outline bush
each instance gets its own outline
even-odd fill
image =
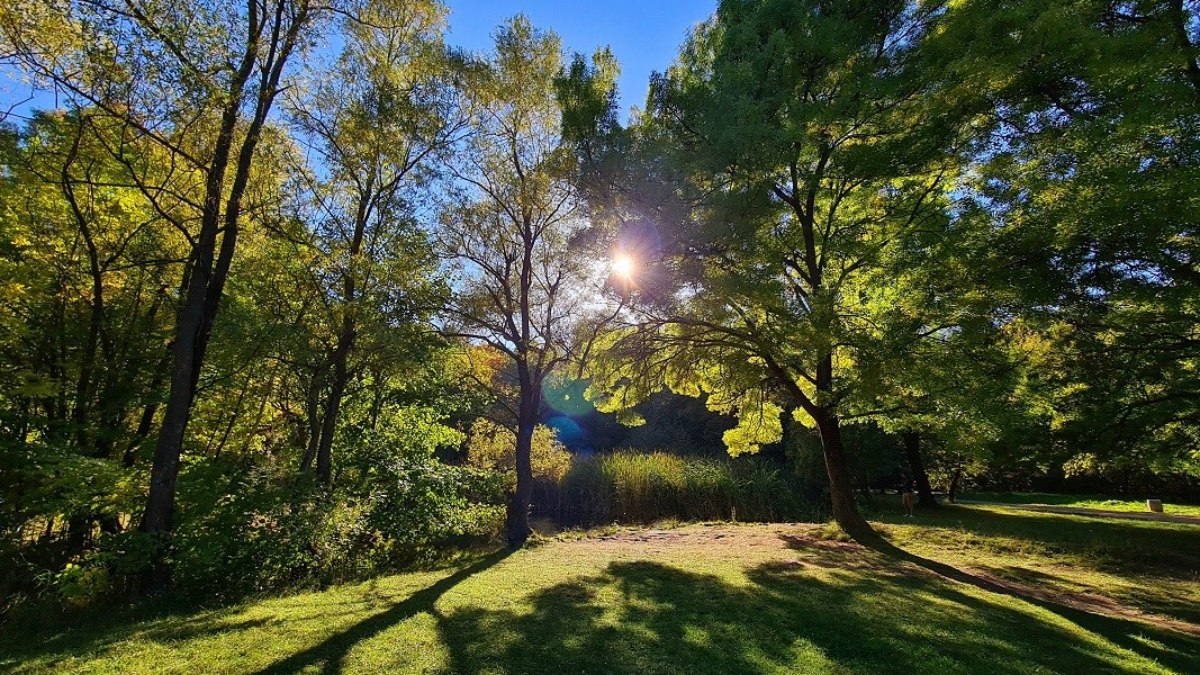
[[[505,472],[511,476],[511,484],[515,487],[515,460],[516,434],[510,429],[485,418],[478,418],[471,426],[466,459],[471,466]],[[536,425],[531,444],[531,467],[535,478],[557,481],[561,480],[571,465],[571,454],[557,438],[554,430],[544,425]]]
[[[803,486],[787,472],[767,461],[754,458],[719,460],[671,455],[663,452],[642,453],[623,451],[575,460],[559,485],[558,505],[554,514],[565,524],[585,525],[611,522],[648,523],[663,519],[704,520],[731,519],[752,522],[815,520],[819,517],[815,504],[804,497]]]
[[[226,490],[214,509],[181,525],[174,539],[175,582],[181,591],[204,597],[232,597],[264,591],[339,583],[402,567],[436,555],[436,549],[493,539],[503,523],[501,481],[496,474],[442,464],[434,459],[397,459],[379,467],[365,492],[336,491],[327,494],[309,481],[252,471]]]

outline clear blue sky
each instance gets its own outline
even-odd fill
[[[565,49],[590,55],[597,47],[607,45],[612,49],[622,68],[619,85],[622,113],[632,106],[644,107],[649,75],[652,71],[665,69],[674,59],[689,29],[715,11],[717,0],[444,0],[451,8],[449,43],[473,50],[486,50],[491,47],[493,34],[498,25],[518,13],[525,13],[538,29],[552,29],[562,38]],[[0,73],[0,113],[29,96],[29,88],[11,80],[12,71],[4,68]],[[33,107],[54,107],[55,99],[44,93],[35,93],[33,100],[16,106],[15,113],[26,114]]]
[[[619,86],[623,113],[631,106],[643,107],[650,73],[663,70],[672,62],[689,29],[715,11],[718,0],[445,0],[451,10],[449,43],[474,50],[486,50],[491,46],[494,29],[509,17],[519,13],[527,14],[536,28],[554,30],[562,39],[566,50],[590,54],[599,46],[610,46],[622,67]]]

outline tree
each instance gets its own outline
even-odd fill
[[[130,508],[129,492],[117,486],[128,480],[143,436],[127,422],[139,406],[153,407],[155,370],[165,354],[162,346],[169,327],[170,295],[187,243],[168,228],[135,187],[122,184],[126,168],[106,150],[120,136],[121,126],[86,109],[65,113],[35,113],[22,130],[13,129],[0,164],[6,178],[0,185],[0,280],[8,298],[0,315],[4,338],[0,340],[0,454],[4,454],[5,494],[18,527],[39,516],[62,517],[67,526],[67,553],[77,555],[92,542],[95,522],[107,533],[120,528],[120,516]],[[128,162],[154,161],[154,147],[128,147]]]
[[[237,246],[245,194],[259,143],[291,58],[306,45],[320,12],[307,0],[228,2],[180,5],[149,0],[118,8],[102,3],[51,5],[28,2],[10,4],[0,17],[6,49],[24,69],[67,93],[71,97],[120,121],[132,137],[157,144],[169,163],[200,172],[204,184],[182,192],[130,171],[129,179],[188,237],[191,245],[174,331],[170,389],[159,432],[141,530],[150,533],[168,533],[172,530],[180,457],[202,365]],[[154,583],[165,583],[167,568],[160,566]]]
[[[947,12],[944,31],[929,46],[960,83],[946,94],[986,112],[979,117],[988,149],[973,156],[976,181],[965,186],[963,218],[985,221],[997,267],[1009,269],[1010,287],[1018,290],[1009,313],[1019,319],[1028,361],[1040,364],[1025,374],[1030,390],[1051,412],[1047,441],[1025,451],[1050,461],[1129,475],[1147,470],[1196,475],[1199,429],[1196,333],[1198,292],[1197,203],[1192,197],[1200,141],[1194,113],[1200,92],[1196,3],[1174,0],[1116,3],[1101,0],[1051,4],[1016,1],[958,3]]]
[[[938,117],[921,124],[922,98],[928,84],[916,66],[918,49],[938,13],[933,4],[882,1],[859,3],[723,1],[714,19],[698,28],[669,72],[653,83],[649,111],[634,134],[651,159],[637,172],[652,179],[619,195],[617,210],[659,225],[664,242],[653,280],[645,284],[656,298],[637,307],[636,320],[610,344],[619,363],[600,378],[613,390],[608,406],[628,405],[661,386],[692,395],[707,394],[710,409],[738,414],[739,425],[724,436],[731,453],[752,452],[781,436],[780,416],[785,406],[820,434],[835,519],[850,535],[868,542],[876,537],[856,507],[840,422],[858,382],[856,364],[885,348],[892,358],[903,358],[901,333],[912,326],[863,294],[867,280],[924,234],[945,231],[947,198],[956,164],[945,148],[956,140],[955,130]],[[673,205],[653,206],[673,193],[681,197]]]
[[[555,95],[555,80],[561,69],[561,44],[556,35],[535,30],[525,16],[517,16],[497,31],[495,49],[488,62],[471,74],[466,95],[472,130],[450,165],[456,203],[448,204],[440,215],[437,235],[440,249],[456,275],[451,283],[455,295],[445,308],[445,335],[487,344],[506,357],[516,370],[515,400],[501,401],[510,411],[516,437],[515,454],[516,484],[507,507],[506,534],[510,546],[521,547],[529,535],[528,514],[532,495],[531,442],[543,405],[542,389],[550,375],[569,358],[580,321],[587,312],[586,281],[593,274],[584,259],[572,251],[572,239],[586,228],[570,178],[573,156],[563,144],[560,128],[562,114]]]
[[[430,247],[414,213],[419,189],[429,185],[438,153],[448,148],[463,125],[455,113],[450,88],[451,62],[441,41],[445,9],[434,2],[376,2],[347,25],[347,45],[334,68],[316,74],[312,92],[291,102],[292,117],[319,154],[325,177],[310,177],[302,216],[315,231],[324,259],[321,283],[336,285],[322,292],[337,332],[315,369],[312,393],[325,389],[324,400],[312,411],[313,433],[301,466],[306,470],[315,459],[315,472],[322,483],[331,481],[333,440],[345,391],[359,365],[352,360],[372,309],[377,310],[375,327],[382,334],[416,318],[437,286]]]

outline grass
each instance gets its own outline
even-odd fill
[[[1044,493],[994,492],[976,492],[962,495],[964,499],[968,499],[1015,504],[1040,504],[1128,512],[1148,512],[1145,500],[1129,500],[1115,499],[1098,495],[1072,495]],[[1170,514],[1200,517],[1200,505],[1179,504],[1164,502],[1164,513]]]
[[[547,540],[508,556],[497,554],[443,570],[389,576],[366,583],[203,611],[140,609],[58,630],[10,626],[0,642],[0,671],[106,673],[177,672],[289,673],[298,672],[493,673],[861,673],[1200,672],[1200,631],[1196,591],[1200,566],[1200,527],[1169,523],[1087,519],[990,507],[957,506],[908,520],[888,509],[876,517],[882,531],[914,556],[902,561],[831,537],[820,525],[706,524],[664,529],[607,529],[592,536]],[[1108,604],[1071,603],[1074,596],[1105,599]]]

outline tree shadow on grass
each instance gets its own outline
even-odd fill
[[[793,564],[768,564],[751,569],[746,584],[650,562],[613,562],[601,574],[558,584],[528,597],[531,609],[463,607],[438,618],[443,642],[450,651],[452,672],[559,673],[747,673],[846,670],[861,672],[961,672],[1022,673],[1047,669],[1058,672],[1145,671],[1149,658],[1185,672],[1199,668],[1200,642],[1126,621],[1060,613],[1056,616],[971,594],[940,579],[885,570],[878,573],[806,567]]]
[[[132,640],[142,640],[167,644],[202,638],[211,634],[252,630],[268,623],[266,619],[230,620],[245,606],[240,604],[197,611],[196,606],[172,600],[129,607],[112,608],[103,616],[89,614],[73,620],[55,616],[24,624],[9,622],[0,629],[0,671],[13,664],[44,656],[67,658],[80,653],[102,654],[117,645]],[[58,660],[52,660],[47,665],[55,667]]]
[[[258,671],[255,675],[279,675],[298,672],[304,668],[323,663],[322,673],[336,673],[341,671],[343,660],[354,646],[420,613],[433,613],[435,604],[441,596],[468,578],[491,567],[510,555],[511,551],[503,550],[460,569],[425,588],[417,591],[388,609],[371,616],[341,632],[336,633],[323,641]]]
[[[1153,573],[1171,578],[1194,579],[1200,574],[1200,526],[1143,521],[1111,520],[1029,512],[1019,512],[952,505],[946,505],[938,509],[921,512],[916,520],[904,520],[899,513],[888,512],[879,514],[882,522],[889,524],[918,524],[931,535],[936,535],[937,530],[952,530],[956,539],[965,531],[988,539],[1007,538],[1034,545],[1049,553],[1074,553],[1095,559],[1097,567],[1116,567]]]
[[[973,536],[979,537],[984,551],[998,552],[1017,561],[990,575],[996,583],[986,589],[1013,594],[1005,579],[1027,588],[1016,594],[1034,600],[1047,600],[1100,614],[1135,616],[1141,611],[1159,614],[1161,619],[1188,633],[1200,631],[1200,606],[1171,592],[1172,588],[1200,582],[1200,526],[1076,518],[1042,514],[1018,513],[951,506],[921,515],[915,536],[927,545],[958,545]],[[1112,590],[1119,601],[1093,595],[1090,589],[1069,578],[1057,578],[1022,562],[1033,551],[1032,559],[1068,559],[1071,566],[1117,575],[1127,582]],[[904,558],[944,576],[973,574],[894,549],[887,543],[873,547],[897,557]],[[913,522],[886,516],[882,520],[888,523]]]
[[[1116,644],[1182,672],[1193,672],[1200,667],[1200,635],[1193,634],[1195,627],[1189,625],[1154,627],[1148,623],[1111,615],[1112,609],[1095,605],[1087,601],[1075,602],[1069,598],[1041,592],[1040,589],[1008,583],[1001,579],[928,559],[884,543],[878,550],[886,556],[908,562],[948,580],[972,586],[985,591],[1018,599],[1051,612]]]

